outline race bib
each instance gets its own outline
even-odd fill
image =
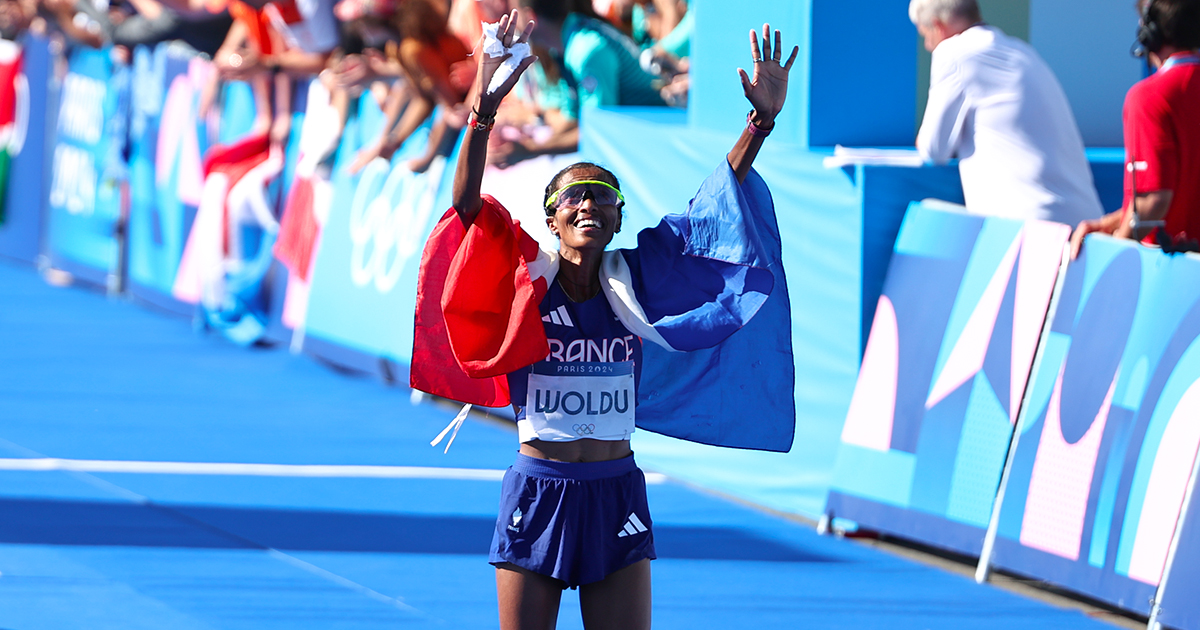
[[[528,380],[525,423],[519,423],[522,442],[535,438],[547,441],[567,441],[585,438],[605,440],[627,440],[634,430],[636,398],[633,361],[590,363],[543,362],[533,365]]]

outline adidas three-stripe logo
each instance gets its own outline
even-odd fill
[[[640,520],[635,513],[631,513],[626,522],[622,530],[618,533],[618,537],[624,537],[646,532],[648,529]]]
[[[560,305],[557,309],[551,311],[548,315],[541,318],[543,322],[552,323],[558,325],[570,327],[575,327],[564,305]]]

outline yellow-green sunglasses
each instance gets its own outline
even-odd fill
[[[583,180],[571,183],[561,188],[550,196],[546,202],[546,209],[562,207],[569,208],[579,208],[590,193],[596,205],[623,205],[625,201],[622,193],[616,188],[605,182],[597,180]]]

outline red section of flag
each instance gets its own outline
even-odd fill
[[[526,263],[537,257],[537,246],[496,200],[484,195],[482,209],[469,230],[465,230],[453,209],[446,213],[431,234],[423,254],[418,287],[411,384],[416,389],[460,401],[495,408],[511,403],[505,374],[542,360],[550,353],[538,306],[547,289],[546,279],[531,280]]]

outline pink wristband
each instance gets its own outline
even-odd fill
[[[755,111],[752,109],[747,115],[747,128],[754,137],[764,138],[768,136],[773,129],[773,124],[771,128],[764,129],[756,125],[752,120]]]

